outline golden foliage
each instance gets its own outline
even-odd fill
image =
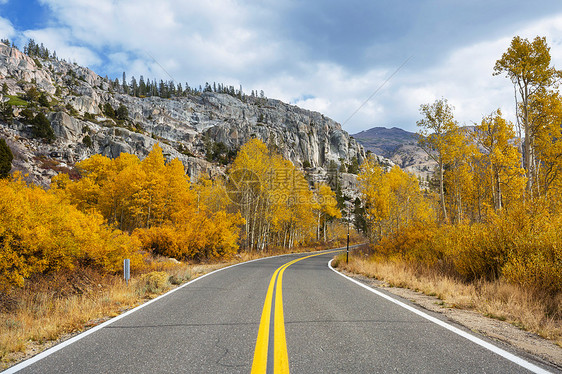
[[[537,202],[531,211],[523,207],[496,215],[491,213],[489,223],[462,223],[447,225],[411,225],[394,234],[385,236],[374,248],[375,252],[390,258],[395,258],[436,267],[449,274],[468,281],[484,278],[491,280],[503,278],[513,283],[555,294],[562,291],[562,239],[560,235],[562,228],[562,217],[550,215],[545,207]]]
[[[239,214],[229,214],[223,211],[219,211],[215,215],[211,216],[202,212],[198,213],[194,212],[185,216],[174,224],[167,224],[134,230],[133,236],[140,240],[142,248],[154,254],[170,257],[182,260],[193,259],[198,261],[210,259],[214,260],[222,258],[227,258],[236,253],[238,249],[238,226],[244,223]]]
[[[160,147],[157,144],[145,159],[141,161],[136,156],[124,153],[112,160],[100,155],[96,155],[77,164],[84,176],[79,181],[71,182],[65,176],[58,176],[54,182],[61,194],[68,195],[70,200],[84,211],[94,210],[100,212],[109,223],[129,232],[133,232],[133,238],[139,239],[143,249],[150,253],[183,259],[205,260],[229,256],[237,251],[238,226],[244,223],[239,214],[232,214],[224,212],[225,194],[221,184],[205,179],[193,189],[180,161],[176,159],[166,163]]]
[[[369,235],[372,242],[380,240],[385,236],[397,233],[410,225],[430,221],[432,217],[428,203],[420,189],[416,178],[404,172],[397,165],[387,172],[383,171],[374,158],[368,158],[361,167],[361,171],[358,177],[360,189],[366,209],[366,219],[371,229]]]
[[[529,124],[533,137],[532,145],[534,168],[532,174],[522,168],[522,157],[512,124],[503,118],[500,109],[483,119],[470,134],[456,126],[449,106],[442,99],[431,105],[422,105],[422,113],[425,117],[419,124],[425,129],[419,141],[438,162],[439,202],[430,194],[422,195],[416,183],[397,168],[385,172],[372,159],[364,163],[359,178],[374,250],[383,257],[434,267],[447,274],[467,281],[503,279],[518,285],[555,295],[562,291],[562,213],[558,191],[562,181],[561,132],[562,100],[557,93],[549,93],[538,87],[530,100]],[[530,191],[526,175],[534,178]]]
[[[270,245],[288,248],[305,243],[318,236],[318,221],[312,210],[321,211],[320,215],[337,217],[337,213],[333,209],[333,198],[324,187],[322,197],[325,201],[323,207],[319,206],[303,174],[290,162],[284,159],[280,155],[268,150],[266,145],[258,139],[252,139],[241,148],[229,172],[229,181],[238,191],[230,196],[233,201],[233,208],[237,210],[245,220],[244,241],[247,249],[263,250]]]
[[[138,251],[138,243],[127,235],[105,225],[102,216],[94,212],[85,214],[69,203],[65,197],[57,194],[55,190],[48,192],[34,185],[29,186],[16,176],[14,180],[0,180],[0,193],[3,197],[0,201],[0,209],[2,216],[0,223],[0,284],[6,286],[15,285],[22,286],[25,279],[32,275],[53,272],[63,269],[71,269],[79,263],[94,266],[102,271],[111,272],[121,269],[123,258],[130,258],[134,266],[140,266],[142,258]]]
[[[77,164],[83,176],[79,181],[73,182],[66,181],[66,177],[58,177],[54,179],[55,184],[69,195],[70,201],[84,211],[94,209],[101,213],[107,221],[120,229],[131,232],[136,228],[160,225],[171,220],[174,213],[182,207],[195,204],[195,195],[190,189],[189,178],[185,175],[183,166],[179,160],[175,159],[166,164],[160,147],[157,144],[145,159],[141,161],[136,156],[124,153],[112,160],[102,155],[95,155]]]

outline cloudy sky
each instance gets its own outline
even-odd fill
[[[355,133],[375,126],[398,127],[415,132],[419,105],[444,97],[455,107],[455,115],[460,124],[472,124],[499,107],[512,119],[514,110],[513,87],[507,78],[491,76],[494,63],[507,48],[514,35],[532,38],[538,35],[547,37],[554,63],[558,68],[562,68],[562,0],[378,0],[374,1],[358,0],[195,0],[0,0],[0,36],[9,38],[22,46],[29,37],[43,43],[60,57],[89,67],[99,74],[121,79],[123,70],[130,76],[188,82],[192,87],[215,81],[236,86],[242,85],[245,92],[264,90],[267,96],[321,112],[341,123],[348,132]]]

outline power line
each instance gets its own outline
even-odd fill
[[[359,106],[342,124],[342,126],[346,124],[349,121],[376,95],[386,84],[391,79],[413,58],[413,54],[405,60],[384,82],[370,95],[368,99]]]

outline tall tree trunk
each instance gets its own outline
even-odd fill
[[[532,196],[533,180],[534,179],[533,172],[533,167],[531,147],[531,134],[529,120],[529,115],[528,88],[526,84],[524,84],[523,107],[523,122],[525,134],[524,145],[524,168],[526,172],[527,182],[526,186],[527,190]]]
[[[444,188],[444,177],[443,162],[442,157],[440,154],[439,161],[439,167],[440,189],[440,200],[442,211],[443,217],[443,221],[446,222],[448,221],[445,203]]]

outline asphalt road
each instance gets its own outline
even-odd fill
[[[417,314],[346,279],[330,269],[327,264],[334,254],[323,254],[312,257],[301,254],[264,259],[228,268],[199,279],[83,337],[34,362],[28,361],[6,372],[33,373],[238,373],[263,372],[322,373],[525,373],[532,372],[520,365],[526,365],[537,372],[544,368],[549,372],[558,372],[528,356],[519,363],[515,363],[422,316]],[[285,266],[289,261],[307,257]],[[441,316],[425,312],[434,317],[443,320]],[[493,344],[505,350],[509,348]]]

